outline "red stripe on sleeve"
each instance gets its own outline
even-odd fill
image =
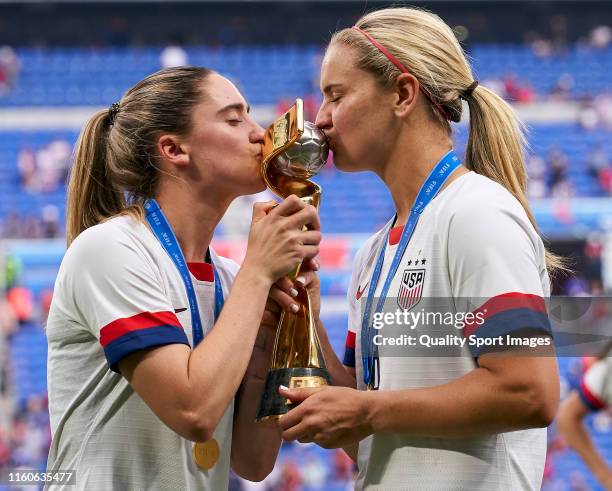
[[[351,331],[348,331],[346,339],[345,347],[354,349],[355,347],[356,337],[356,333]]]
[[[111,342],[123,335],[129,332],[164,325],[171,325],[183,329],[176,315],[172,312],[166,311],[160,312],[143,312],[130,317],[117,319],[101,328],[100,335],[100,342],[103,347],[107,346]]]
[[[582,379],[580,385],[580,389],[585,398],[586,398],[593,408],[597,410],[602,409],[606,406],[603,401],[600,400],[597,396],[593,394],[587,386],[584,379]]]
[[[537,312],[546,313],[546,306],[543,298],[537,295],[520,293],[516,292],[512,292],[493,297],[477,310],[483,312],[486,318],[503,311],[519,308],[528,308]]]
[[[472,312],[475,314],[481,313],[478,317],[486,321],[486,319],[501,312],[521,308],[525,308],[542,313],[547,313],[544,299],[537,295],[515,292],[511,292],[493,297],[487,301],[480,307]],[[482,325],[477,320],[470,322],[466,322],[464,329],[465,338],[473,333]]]

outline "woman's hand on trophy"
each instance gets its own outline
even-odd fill
[[[289,399],[298,406],[279,418],[283,439],[287,441],[313,442],[324,448],[339,448],[358,442],[373,432],[370,422],[370,416],[372,405],[369,400],[367,391],[360,391],[345,387],[329,386],[317,388],[309,388],[289,389],[282,386],[279,390],[280,395]]]
[[[293,282],[285,276],[276,281],[270,290],[266,304],[266,309],[262,321],[263,324],[276,328],[282,311],[291,312],[297,312],[299,309],[297,302],[300,300],[299,295],[299,289],[304,287],[308,290],[310,297],[311,313],[318,318],[320,309],[319,290],[319,279],[316,274],[319,268],[319,261],[314,258],[304,261],[299,275],[295,282]]]
[[[319,217],[316,208],[305,203],[293,194],[279,204],[273,201],[262,203],[255,203],[253,211],[253,216],[243,268],[253,271],[269,280],[271,284],[287,274],[298,264],[304,260],[313,258],[318,254],[321,237]]]
[[[320,261],[316,258],[312,258],[309,263],[304,263],[300,272],[300,273],[296,279],[296,284],[300,285],[306,288],[309,294],[312,316],[315,321],[319,319],[320,313],[320,280],[317,272],[320,268]]]
[[[294,283],[287,277],[283,277],[276,281],[270,290],[265,316],[266,318],[275,319],[277,323],[282,310],[295,313],[299,308],[297,304],[300,299],[299,289],[306,288],[309,293],[311,305],[311,312],[315,319],[319,318],[320,308],[319,279],[316,273],[320,267],[319,261],[315,258],[312,258],[303,262],[300,272]]]

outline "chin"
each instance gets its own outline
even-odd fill
[[[243,192],[239,193],[242,195],[249,195],[256,194],[265,190],[266,188],[265,183],[259,174],[256,180],[245,185]]]
[[[346,159],[342,158],[342,156],[338,156],[338,154],[334,154],[333,161],[332,161],[335,168],[341,171],[346,172],[354,172],[360,170],[354,166],[351,162]]]

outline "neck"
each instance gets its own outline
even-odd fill
[[[428,137],[422,137],[417,140],[408,138],[398,143],[386,163],[382,168],[379,175],[390,191],[396,208],[397,217],[395,226],[405,224],[421,187],[430,173],[443,156],[453,148],[450,138],[439,138],[439,134]],[[446,181],[445,186],[460,174],[459,169]]]
[[[221,197],[212,192],[197,193],[191,188],[179,182],[160,183],[160,189],[156,199],[168,221],[179,243],[186,261],[191,262],[196,261],[200,262],[204,260],[207,250],[210,245],[215,228],[225,213],[233,198]]]

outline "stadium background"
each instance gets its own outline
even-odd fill
[[[46,402],[46,344],[44,325],[56,272],[64,251],[65,180],[69,171],[71,150],[84,119],[100,107],[108,107],[133,83],[165,65],[190,64],[212,67],[236,82],[244,93],[258,122],[265,126],[297,96],[304,97],[311,121],[319,100],[317,80],[322,48],[335,28],[349,26],[365,11],[385,5],[377,2],[139,2],[0,2],[0,468],[44,468],[50,438]],[[608,294],[612,286],[612,6],[606,1],[482,2],[449,1],[418,3],[439,13],[451,25],[473,59],[477,79],[509,100],[528,125],[530,148],[527,157],[530,199],[539,225],[552,249],[572,259],[575,275],[555,280],[555,292],[570,295]],[[366,237],[384,223],[393,211],[390,198],[375,175],[344,175],[328,165],[317,179],[325,191],[321,211],[323,234],[321,280],[324,318],[336,350],[342,353],[346,326],[345,297],[353,254]],[[341,453],[305,444],[285,445],[273,475],[261,485],[232,480],[232,489],[297,490],[349,490],[354,467]],[[544,487],[548,491],[599,489],[590,473],[559,437],[554,424],[549,428],[549,448]],[[235,203],[218,230],[214,244],[220,253],[241,260],[252,202],[262,196],[244,198]],[[612,417],[603,412],[587,420],[608,462],[612,461]],[[563,397],[575,386],[589,359],[565,358],[560,360]],[[465,146],[466,125],[458,124],[455,137],[459,150]]]

